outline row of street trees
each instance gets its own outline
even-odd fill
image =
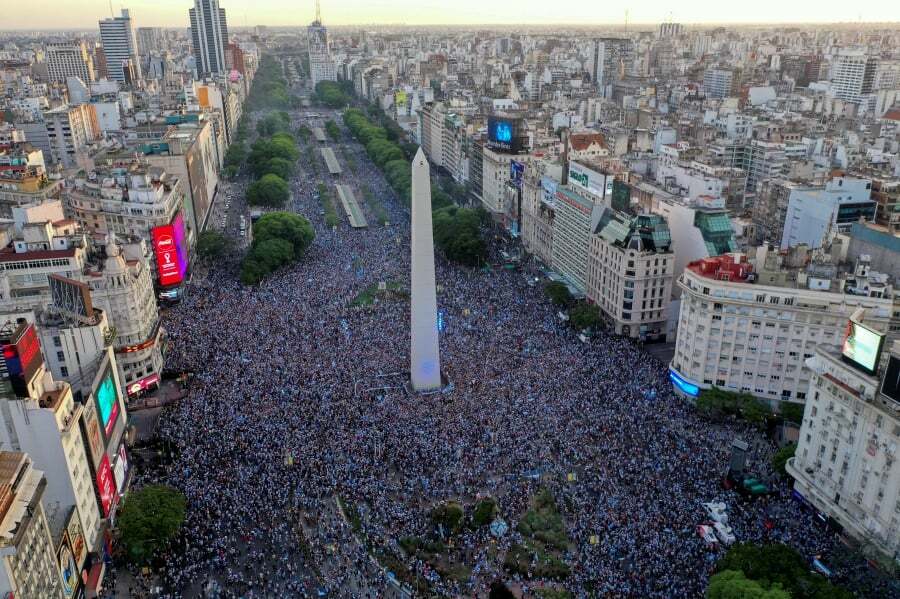
[[[283,76],[282,68],[278,61],[270,55],[264,54],[261,58],[247,102],[247,109],[252,110],[271,109],[284,110],[300,106],[300,100],[289,92],[287,83]]]
[[[269,137],[260,137],[253,145],[247,160],[251,173],[258,179],[248,187],[247,199],[249,204],[273,208],[282,208],[291,195],[288,181],[294,173],[295,165],[299,157],[299,151],[293,137],[289,131],[291,117],[275,113],[258,122],[258,129],[267,133],[272,132]]]
[[[331,81],[321,81],[316,86],[314,98],[316,103],[331,108],[339,108],[347,106],[353,100],[354,92],[352,82],[346,81],[335,82]]]
[[[314,229],[305,217],[291,212],[271,212],[262,216],[253,226],[253,243],[250,251],[245,257],[241,268],[240,279],[245,284],[253,286],[279,268],[302,258],[315,237]]]

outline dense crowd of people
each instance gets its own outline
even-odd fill
[[[449,499],[471,504],[477,496],[491,495],[511,530],[488,552],[492,536],[486,528],[461,532],[454,545],[465,548],[473,573],[467,582],[444,579],[410,555],[404,563],[430,580],[434,594],[473,596],[503,577],[502,555],[519,536],[514,527],[538,488],[549,487],[562,513],[572,547],[564,556],[572,571],[563,585],[576,596],[663,598],[701,596],[716,557],[696,535],[695,526],[704,519],[701,502],[724,501],[738,541],[783,541],[806,555],[830,551],[835,541],[781,487],[770,497],[747,502],[720,486],[735,436],[750,442],[752,470],[767,475],[772,447],[757,430],[738,423],[715,424],[702,420],[672,393],[665,366],[629,340],[602,335],[584,344],[558,319],[540,287],[528,286],[522,272],[462,269],[437,260],[438,302],[443,318],[441,361],[453,389],[430,396],[411,395],[404,387],[409,360],[409,306],[402,296],[384,297],[372,306],[356,307],[351,302],[364,288],[380,281],[409,284],[409,220],[380,175],[356,144],[347,145],[357,158],[349,180],[365,182],[390,212],[392,225],[381,227],[369,213],[369,230],[326,229],[306,169],[293,181],[296,207],[314,223],[317,237],[306,258],[254,288],[242,286],[227,262],[197,275],[186,298],[164,316],[171,343],[167,367],[193,372],[189,396],[163,414],[158,434],[179,448],[161,480],[185,492],[189,508],[184,532],[167,554],[164,587],[171,596],[280,597],[309,595],[324,587],[332,596],[385,597],[386,577],[337,512],[336,497],[359,512],[361,531],[376,548],[399,555],[398,539],[428,534],[430,506]],[[300,162],[320,159],[312,150]]]

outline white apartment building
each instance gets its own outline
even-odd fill
[[[551,264],[552,258],[553,235],[556,203],[556,194],[558,182],[549,176],[536,177],[529,173],[524,177],[522,193],[522,242],[525,250],[534,255],[545,264]]]
[[[674,254],[671,247],[671,236],[665,219],[658,215],[641,215],[634,217],[606,208],[590,238],[586,288],[586,297],[601,308],[617,334],[644,340],[665,340],[674,268]]]
[[[0,394],[0,449],[29,453],[36,466],[47,474],[47,491],[44,501],[51,538],[60,538],[70,510],[74,505],[80,518],[88,547],[97,547],[102,517],[95,495],[93,477],[79,423],[84,409],[83,405],[74,401],[71,388],[65,381],[54,381],[38,355],[38,365],[32,374],[26,369],[25,392],[15,392],[8,381],[2,382],[6,390]],[[33,330],[35,325],[24,325]]]
[[[829,348],[819,347],[806,362],[811,377],[796,454],[787,464],[787,471],[795,479],[794,492],[825,516],[835,519],[850,536],[872,544],[892,559],[900,558],[900,463],[897,459],[900,433],[900,345],[894,344],[886,369],[875,375],[863,372],[841,358],[840,353]]]
[[[854,104],[859,104],[862,96],[872,92],[878,60],[876,56],[870,56],[865,49],[855,48],[843,48],[833,58],[831,71],[832,91],[835,97]]]
[[[163,360],[161,343],[164,333],[159,320],[158,309],[148,262],[144,260],[126,261],[118,244],[111,240],[105,247],[106,257],[97,270],[88,270],[84,280],[90,287],[93,304],[105,313],[111,327],[115,329],[114,346],[120,379],[129,396],[158,386],[163,367]]]
[[[61,577],[43,503],[47,482],[43,472],[35,468],[29,456],[20,452],[0,451],[0,561],[0,594],[5,597],[27,599],[60,599],[64,597]]]
[[[439,168],[444,166],[443,152],[444,124],[447,113],[445,105],[440,102],[425,104],[418,113],[420,121],[419,127],[420,131],[419,137],[424,152],[433,166]]]
[[[757,268],[741,254],[718,256],[689,264],[676,281],[682,292],[677,341],[669,372],[698,389],[717,387],[736,392],[746,392],[769,401],[804,401],[807,397],[811,373],[802,366],[818,347],[831,349],[840,347],[847,318],[860,307],[866,308],[870,324],[882,332],[900,330],[900,316],[896,317],[892,287],[884,284],[876,273],[838,275],[834,267],[828,264],[814,265],[803,271],[789,271],[767,248],[760,248],[755,261]]]
[[[80,104],[78,105],[64,105],[43,113],[50,149],[50,157],[53,162],[67,168],[76,167],[76,155],[91,143],[100,138],[100,130],[93,104]]]
[[[586,289],[588,273],[588,257],[592,230],[593,214],[596,208],[599,212],[600,206],[564,187],[558,187],[556,195],[551,266],[566,278],[568,282],[582,292]]]
[[[76,77],[87,84],[91,83],[94,79],[93,63],[87,49],[87,45],[82,41],[50,43],[45,47],[46,53],[48,74],[50,82],[63,83],[70,77]]]
[[[831,179],[822,186],[801,185],[790,183],[786,184],[789,192],[781,240],[781,248],[785,249],[801,244],[805,244],[812,248],[822,247],[828,240],[829,234],[835,232],[847,232],[853,224],[863,219],[871,222],[875,220],[876,202],[871,199],[872,180],[868,179],[840,176]]]
[[[515,155],[498,153],[484,145],[482,163],[482,202],[486,210],[497,217],[505,213],[507,193],[507,183],[509,179],[510,167],[510,162],[515,159]]]
[[[703,89],[708,97],[721,99],[732,95],[735,74],[733,70],[722,68],[711,68],[704,71],[703,84]]]
[[[321,81],[337,81],[336,65],[331,53],[326,27],[318,19],[307,27],[308,47],[310,70],[310,77],[314,87]]]
[[[787,164],[787,156],[784,144],[752,140],[745,149],[745,160],[747,175],[745,192],[750,193],[755,192],[759,184],[768,179],[777,178],[784,174]]]
[[[109,168],[98,168],[89,173],[79,173],[71,187],[64,194],[67,206],[76,221],[85,232],[103,237],[113,234],[121,238],[136,237],[142,239],[149,245],[152,241],[152,230],[156,227],[170,224],[184,207],[186,196],[181,179],[162,168],[149,166],[145,163],[132,163],[128,166]]]
[[[63,307],[54,304],[35,316],[46,365],[56,380],[66,380],[73,387],[73,393],[81,397],[86,397],[92,392],[92,381],[112,341],[113,332],[102,310],[93,309],[94,316],[90,320]]]

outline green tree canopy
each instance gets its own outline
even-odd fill
[[[253,226],[254,245],[272,239],[282,239],[291,243],[295,259],[300,259],[314,240],[315,233],[309,221],[303,216],[290,212],[270,212],[262,216]]]
[[[475,266],[483,262],[486,257],[486,246],[481,236],[478,214],[473,210],[451,206],[434,211],[433,218],[434,241],[444,253],[448,260],[470,266]]]
[[[547,281],[544,286],[544,290],[547,295],[556,306],[565,308],[569,306],[573,303],[574,299],[568,288],[564,283],[557,281]]]
[[[261,176],[268,174],[274,174],[287,181],[293,175],[294,169],[294,162],[284,158],[278,157],[273,157],[266,162],[262,168]]]
[[[331,138],[335,140],[339,139],[340,135],[340,129],[338,125],[332,120],[328,120],[325,124],[325,131]]]
[[[126,495],[124,503],[119,512],[117,522],[118,534],[129,560],[139,564],[145,564],[174,537],[184,522],[186,509],[186,498],[178,491],[165,485],[151,485],[130,492]]]
[[[197,243],[197,253],[201,258],[208,259],[217,259],[224,255],[230,248],[231,245],[230,240],[217,230],[209,229],[199,235]]]
[[[768,588],[773,585],[779,585],[794,599],[851,599],[853,595],[846,590],[833,584],[822,576],[810,572],[806,560],[800,553],[784,544],[773,543],[760,546],[749,543],[737,543],[729,548],[717,565],[717,569],[721,572],[726,570],[739,571],[748,579],[760,582],[763,587]]]
[[[591,329],[591,330],[599,328],[602,322],[601,311],[597,305],[585,302],[580,302],[569,310],[570,324],[577,330]]]
[[[257,131],[260,135],[265,137],[272,136],[278,133],[290,131],[291,121],[290,115],[287,112],[281,111],[269,113],[257,122]]]
[[[336,82],[330,81],[320,81],[316,86],[315,95],[315,99],[318,103],[331,108],[339,108],[350,103],[351,97],[347,92],[346,88]]]
[[[464,511],[461,505],[455,501],[447,501],[437,505],[432,509],[431,516],[431,520],[435,527],[442,526],[445,535],[450,535],[459,531],[463,522],[464,516]]]
[[[250,185],[248,189],[247,196],[248,203],[251,205],[272,207],[277,208],[283,206],[287,201],[290,194],[289,187],[286,181],[277,175],[271,174],[267,174]]]
[[[796,443],[791,443],[776,451],[772,458],[772,463],[773,469],[783,476],[787,477],[786,465],[787,461],[794,457],[797,447]]]
[[[756,581],[747,579],[742,571],[726,570],[711,577],[706,594],[707,599],[791,599],[791,594],[776,585],[772,588],[768,588]]]

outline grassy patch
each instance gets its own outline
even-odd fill
[[[525,539],[524,543],[513,545],[508,552],[504,561],[504,566],[508,571],[525,576],[560,579],[567,577],[570,572],[569,566],[563,561],[561,555],[570,545],[563,520],[552,494],[548,489],[541,489],[530,501],[529,508],[522,517],[518,525],[518,530]]]
[[[408,293],[403,289],[400,283],[394,282],[386,282],[386,289],[382,290],[378,289],[378,283],[371,284],[358,294],[351,302],[351,307],[359,307],[370,306],[381,300],[395,298],[399,299],[408,297]]]
[[[373,213],[380,224],[385,225],[389,222],[388,214],[381,202],[376,198],[369,186],[362,186],[362,191],[365,201]]]
[[[326,225],[329,227],[334,227],[338,225],[340,221],[335,208],[333,196],[330,189],[325,184],[319,184],[317,188],[320,204],[325,214],[324,216]]]

